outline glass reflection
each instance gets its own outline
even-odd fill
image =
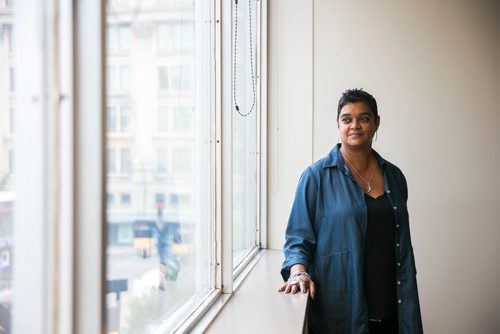
[[[211,247],[210,200],[211,160],[211,83],[212,79],[210,2],[201,0],[189,1],[174,0],[139,2],[115,0],[107,3],[107,109],[107,285],[107,329],[109,333],[149,333],[160,327],[165,332],[172,330],[185,311],[194,306],[212,287],[213,268]]]
[[[0,1],[0,130],[0,333],[11,333],[11,317],[13,297],[13,253],[15,245],[15,241],[13,237],[14,207],[16,196],[15,161],[15,144],[14,139],[15,123],[14,119],[15,115],[14,103],[15,91],[14,27],[12,14],[14,9],[12,1],[6,1],[3,5]]]

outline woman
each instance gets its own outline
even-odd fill
[[[416,279],[415,263],[410,237],[407,207],[407,186],[405,178],[399,168],[384,159],[372,149],[372,142],[380,123],[376,100],[364,90],[354,89],[345,91],[338,102],[337,123],[341,140],[326,157],[309,166],[300,178],[286,231],[285,258],[281,273],[286,283],[278,290],[287,293],[310,292],[308,319],[309,333],[422,333],[422,327]]]

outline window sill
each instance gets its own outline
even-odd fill
[[[279,286],[283,283],[280,274],[280,270],[283,259],[283,252],[279,250],[264,250],[257,262],[232,295],[223,294],[214,306],[218,308],[216,315],[209,311],[206,316],[212,319],[202,319],[194,329],[193,332],[216,333],[286,333],[290,334],[303,332],[307,302],[307,294],[287,295],[277,292]]]

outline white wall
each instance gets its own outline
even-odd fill
[[[378,139],[374,146],[381,154],[401,167],[408,179],[410,193],[409,204],[412,234],[417,261],[418,278],[425,331],[429,333],[492,333],[500,330],[500,194],[500,107],[500,1],[434,1],[404,2],[392,1],[274,0],[269,5],[269,192],[269,248],[282,248],[285,227],[298,178],[307,165],[325,155],[337,141],[336,106],[341,92],[348,88],[363,88],[374,95],[378,101],[381,123]]]

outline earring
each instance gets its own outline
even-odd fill
[[[337,144],[341,142],[339,133],[337,136]]]
[[[378,131],[376,131],[375,134],[375,141],[377,141],[378,135]]]

